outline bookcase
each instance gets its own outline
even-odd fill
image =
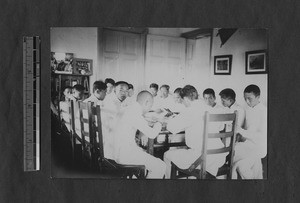
[[[60,100],[61,100],[63,92],[62,92],[65,88],[66,86],[70,86],[72,87],[77,84],[79,84],[83,85],[85,89],[84,92],[84,98],[85,98],[89,97],[90,93],[90,76],[92,75],[93,71],[93,61],[90,59],[86,59],[74,58],[74,59],[71,64],[72,67],[68,71],[64,70],[59,70],[61,71],[56,70],[52,72],[51,77],[51,89],[52,93],[54,96],[58,104]]]

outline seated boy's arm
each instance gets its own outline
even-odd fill
[[[160,123],[158,123],[158,122],[154,124],[153,128],[149,127],[149,126],[146,120],[141,116],[140,118],[135,119],[135,122],[133,123],[134,127],[140,131],[148,137],[153,139],[154,138],[158,135],[161,130],[162,127]]]
[[[167,121],[167,129],[174,134],[178,133],[182,131],[189,126],[190,126],[193,121],[193,118],[186,113],[180,113],[180,114],[171,119]]]
[[[261,142],[266,142],[267,132],[267,114],[265,113],[260,117],[261,119],[261,121],[259,127],[258,126],[257,131],[250,130],[246,130],[238,127],[237,132],[238,133],[240,133],[244,138],[252,141],[257,144]]]

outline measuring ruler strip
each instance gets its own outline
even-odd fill
[[[40,169],[40,37],[24,37],[23,40],[23,95],[24,133],[24,171],[35,171]]]

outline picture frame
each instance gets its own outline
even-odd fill
[[[52,71],[59,74],[72,74],[73,70],[73,65],[74,53],[67,53],[51,52],[51,71]]]
[[[214,74],[217,75],[231,75],[232,59],[232,55],[219,55],[214,57]]]
[[[92,75],[93,73],[93,61],[94,60],[90,59],[74,58],[74,61],[73,66],[74,64],[73,74],[78,75]]]
[[[254,51],[249,51],[245,53],[245,73],[248,74],[263,74],[268,73],[267,60],[267,51],[265,50],[258,50]]]

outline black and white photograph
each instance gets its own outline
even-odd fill
[[[257,74],[266,73],[267,71],[267,54],[266,50],[260,50],[258,51],[252,51],[246,52],[246,74]]]
[[[52,71],[51,78],[51,177],[56,178],[138,179],[192,179],[229,180],[268,179],[268,163],[267,142],[268,132],[268,74],[247,75],[251,72],[266,70],[268,46],[267,29],[253,29],[237,28],[233,29],[219,28],[167,28],[145,27],[50,27],[50,51]],[[72,53],[72,71],[67,74],[56,70],[55,61],[57,53]],[[250,53],[249,50],[264,50],[263,53]],[[245,60],[247,60],[247,68],[245,74]]]
[[[214,71],[215,75],[219,75],[217,74],[224,75],[230,75],[231,73],[231,67],[232,59],[232,55],[224,55],[222,56],[215,56],[214,61]]]

